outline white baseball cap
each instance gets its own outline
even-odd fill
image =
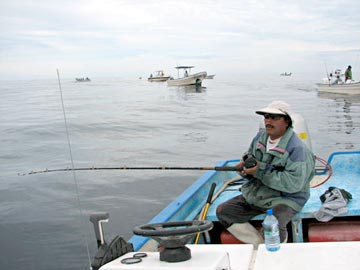
[[[263,115],[268,113],[268,114],[287,115],[290,117],[290,105],[282,101],[272,101],[271,103],[267,105],[268,106],[264,108],[256,111],[257,114]]]

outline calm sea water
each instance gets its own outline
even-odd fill
[[[258,129],[261,118],[253,112],[274,100],[281,99],[289,103],[295,112],[302,114],[309,128],[313,150],[318,156],[326,158],[334,151],[360,150],[360,97],[351,97],[331,95],[318,95],[314,82],[319,78],[306,79],[295,76],[289,77],[271,76],[262,79],[226,78],[217,75],[214,80],[205,81],[202,88],[184,87],[167,87],[166,83],[150,83],[145,80],[116,78],[106,79],[95,78],[89,83],[76,83],[71,79],[61,79],[62,90],[72,152],[75,167],[150,166],[212,166],[219,160],[239,158],[245,150]],[[17,174],[36,170],[71,167],[71,163],[58,82],[55,76],[53,80],[13,81],[0,81],[1,100],[0,113],[1,148],[0,155],[1,182],[0,189],[0,269],[87,269],[89,265],[88,250],[91,258],[95,254],[96,244],[92,226],[88,220],[89,213],[104,211],[110,212],[110,222],[105,225],[105,238],[110,239],[119,234],[129,239],[133,226],[145,223],[201,175],[203,171],[77,171],[75,181],[71,172],[37,174],[22,176]]]

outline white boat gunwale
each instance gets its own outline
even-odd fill
[[[277,252],[268,252],[264,244],[260,244],[258,250],[254,250],[252,245],[248,244],[237,245],[229,244],[199,245],[189,244],[185,246],[190,249],[192,255],[190,260],[176,263],[168,263],[159,261],[159,256],[158,252],[145,252],[148,256],[138,264],[132,265],[121,264],[121,261],[126,258],[133,258],[137,252],[129,252],[103,266],[100,270],[147,269],[169,270],[172,269],[176,270],[185,269],[191,270],[240,269],[258,270],[271,269],[281,270],[294,269],[304,269],[308,267],[316,269],[340,269],[345,268],[351,270],[358,269],[357,255],[360,250],[360,241],[352,242],[324,242],[302,243],[285,243],[281,244],[281,249]]]

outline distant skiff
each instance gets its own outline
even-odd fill
[[[343,75],[340,69],[336,69],[333,73],[328,74],[327,78],[323,78],[323,79],[322,83],[315,84],[318,86],[318,90],[319,92],[330,93],[340,94],[353,95],[359,95],[360,93],[360,81],[348,80],[346,81],[341,78],[345,76]]]
[[[194,74],[190,74],[191,68],[195,67],[193,66],[176,66],[178,67],[174,67],[178,70],[178,79],[170,78],[167,82],[168,86],[183,86],[192,85],[201,86],[202,82],[206,77],[207,76],[207,72],[203,71],[204,72],[199,72]],[[179,76],[179,70],[184,70],[184,76],[182,77]]]
[[[334,93],[352,95],[360,95],[360,82],[358,81],[356,82],[354,82],[339,84],[321,83],[317,84],[318,88],[318,91],[321,92]]]
[[[151,73],[148,79],[148,81],[153,82],[160,82],[167,81],[170,77],[169,75],[165,75],[164,71],[163,70],[159,70],[157,71],[153,71],[155,72]]]

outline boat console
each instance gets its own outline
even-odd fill
[[[190,249],[192,254],[191,259],[186,261],[173,263],[161,261],[159,258],[159,252],[146,252],[147,256],[142,258],[139,262],[132,264],[125,264],[121,262],[125,260],[137,255],[134,252],[128,253],[101,267],[101,270],[121,270],[130,269],[153,270],[216,270],[220,269],[224,270],[237,269],[248,269],[253,255],[253,246],[248,244],[246,245],[222,245],[187,245],[186,247]]]

